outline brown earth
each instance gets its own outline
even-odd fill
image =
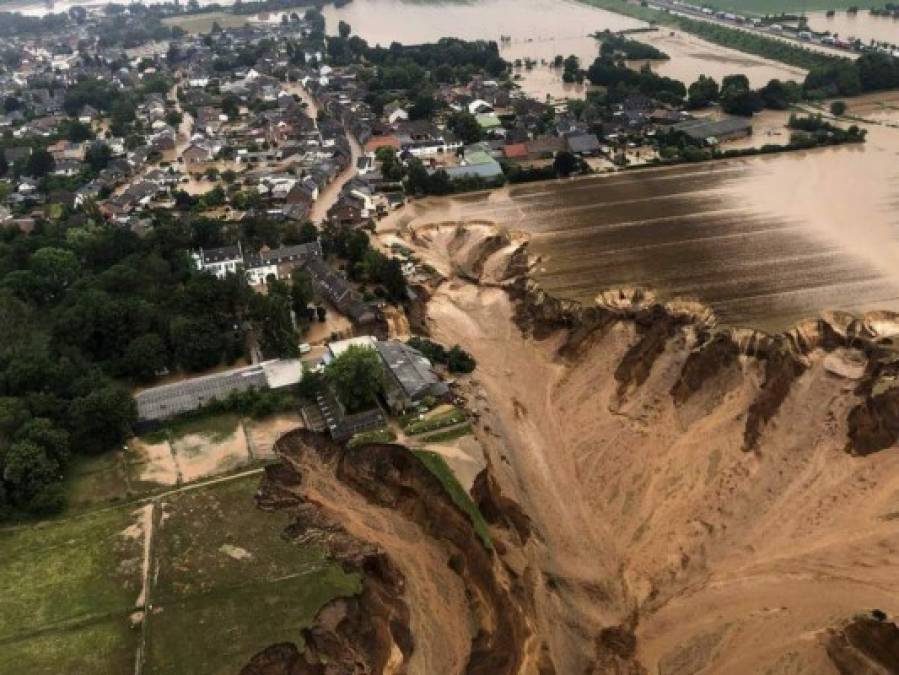
[[[344,450],[321,435],[299,429],[282,437],[276,447],[283,464],[267,468],[258,503],[266,509],[290,509],[296,516],[286,535],[300,542],[326,545],[346,567],[363,573],[363,593],[354,599],[334,601],[321,612],[314,627],[302,634],[307,647],[300,653],[294,645],[276,644],[259,653],[243,671],[244,675],[327,673],[433,673],[510,674],[520,672],[529,659],[539,659],[530,643],[526,599],[517,580],[475,534],[470,519],[454,505],[440,483],[412,453],[398,445],[377,445]]]
[[[522,239],[479,224],[471,228],[433,227],[407,234],[407,242],[447,280],[431,289],[424,326],[435,340],[469,349],[479,362],[472,381],[464,386],[489,461],[491,489],[520,507],[496,516],[496,502],[473,490],[490,523],[508,522],[506,562],[517,556],[532,600],[537,635],[544,644],[541,666],[556,673],[611,672],[706,673],[839,673],[830,638],[854,616],[878,607],[889,615],[899,614],[899,514],[898,396],[889,386],[896,317],[882,314],[856,318],[837,313],[801,324],[781,335],[721,328],[707,310],[688,303],[658,304],[647,294],[632,290],[604,294],[590,307],[548,297],[525,276],[531,262]],[[834,374],[823,362],[829,351],[852,347],[869,360],[861,382]],[[525,538],[508,519],[528,524]]]

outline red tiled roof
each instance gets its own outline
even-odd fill
[[[528,156],[528,149],[526,144],[522,143],[512,144],[504,146],[503,151],[506,158],[523,158]]]
[[[375,136],[368,140],[365,145],[365,150],[368,152],[372,152],[381,147],[391,147],[397,150],[400,148],[400,142],[395,136],[389,135],[383,136]]]

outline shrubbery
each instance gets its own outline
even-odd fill
[[[441,345],[426,338],[413,337],[408,340],[407,344],[421,353],[433,363],[444,365],[453,373],[470,373],[476,368],[476,361],[470,354],[457,345],[448,350]]]

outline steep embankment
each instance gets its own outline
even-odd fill
[[[276,446],[283,464],[268,469],[258,497],[261,508],[291,511],[295,520],[284,535],[301,543],[326,546],[337,559],[363,576],[363,593],[352,600],[337,600],[321,612],[314,627],[303,632],[306,648],[301,654],[295,645],[275,644],[257,655],[244,670],[244,675],[327,673],[466,673],[484,675],[536,672],[527,617],[527,600],[505,568],[475,534],[469,517],[455,506],[436,477],[407,449],[394,445],[372,445],[354,449],[342,449],[323,436],[300,430],[281,437]]]
[[[528,280],[526,243],[485,226],[463,229],[445,226],[413,231],[407,242],[448,279],[432,289],[424,325],[437,340],[469,349],[479,361],[475,379],[466,393],[479,418],[478,433],[487,448],[493,482],[520,505],[534,528],[521,550],[538,633],[557,673],[605,672],[716,673],[846,673],[840,661],[839,628],[859,612],[878,607],[891,616],[899,613],[899,454],[894,447],[899,429],[899,390],[892,387],[896,369],[891,339],[899,331],[894,317],[881,314],[858,319],[838,313],[803,324],[782,335],[719,328],[710,312],[689,302],[660,305],[638,290],[604,294],[593,308],[550,298]]]

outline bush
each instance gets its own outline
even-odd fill
[[[831,102],[830,109],[831,114],[838,117],[844,115],[847,109],[846,102],[839,100]]]
[[[449,371],[455,373],[471,373],[476,367],[476,360],[458,345],[454,345],[450,350],[446,350],[443,346],[426,338],[412,337],[406,342],[409,346],[418,351],[433,363],[447,366]]]

